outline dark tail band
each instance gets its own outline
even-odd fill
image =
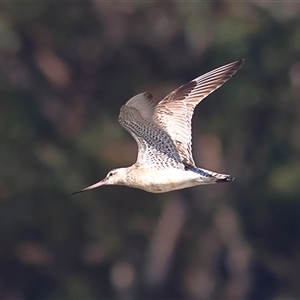
[[[227,177],[223,179],[217,179],[216,181],[217,183],[222,182],[234,182],[235,180],[235,178],[230,176],[228,177]]]

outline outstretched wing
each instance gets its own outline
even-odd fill
[[[154,111],[153,119],[158,124],[170,135],[176,147],[183,162],[189,165],[195,165],[192,155],[191,146],[191,121],[195,106],[207,96],[222,85],[228,80],[242,67],[244,60],[239,60],[216,69],[201,76],[180,87],[169,94],[159,102]]]
[[[137,95],[132,98],[124,105],[120,108],[119,120],[120,124],[131,134],[138,144],[138,155],[136,164],[145,165],[149,167],[154,167],[157,169],[171,166],[174,168],[184,168],[174,143],[168,133],[162,129],[159,125],[152,121],[155,108],[155,105],[152,101],[152,95],[149,93],[143,93]]]

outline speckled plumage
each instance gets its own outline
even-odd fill
[[[128,100],[126,104],[121,107],[119,117],[120,124],[131,134],[138,144],[138,156],[135,164],[127,168],[121,168],[110,171],[105,179],[80,191],[86,191],[104,185],[112,184],[125,185],[156,193],[169,191],[193,186],[235,180],[229,175],[221,174],[196,167],[192,155],[191,128],[191,121],[194,110],[197,104],[232,77],[243,64],[245,60],[240,60],[221,67],[205,74],[180,87],[169,94],[156,105],[152,100],[152,95],[148,92],[139,94]]]

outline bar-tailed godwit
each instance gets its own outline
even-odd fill
[[[120,108],[119,123],[131,134],[138,144],[138,153],[137,160],[131,167],[112,169],[104,179],[75,193],[84,192],[105,185],[123,185],[144,190],[153,193],[161,193],[204,184],[211,184],[221,182],[231,182],[236,179],[229,175],[216,173],[196,166],[192,156],[191,127],[191,120],[195,107],[207,96],[226,82],[242,67],[244,60],[239,60],[216,69],[201,76],[180,87],[169,94],[156,105],[152,100],[152,95],[147,92],[136,95]]]

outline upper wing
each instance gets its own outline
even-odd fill
[[[191,148],[191,121],[194,110],[197,104],[207,96],[222,85],[228,80],[242,67],[244,60],[239,60],[216,69],[205,74],[176,89],[159,102],[155,109],[153,117],[154,121],[162,127],[171,137],[174,142],[176,147],[183,162],[190,165],[194,165]]]
[[[183,168],[180,157],[174,143],[168,133],[153,121],[153,116],[155,108],[155,105],[152,101],[152,95],[149,93],[143,93],[137,95],[132,98],[124,105],[120,108],[119,120],[120,124],[131,134],[138,144],[138,151],[137,164],[152,166],[156,168],[162,168],[168,166]]]

